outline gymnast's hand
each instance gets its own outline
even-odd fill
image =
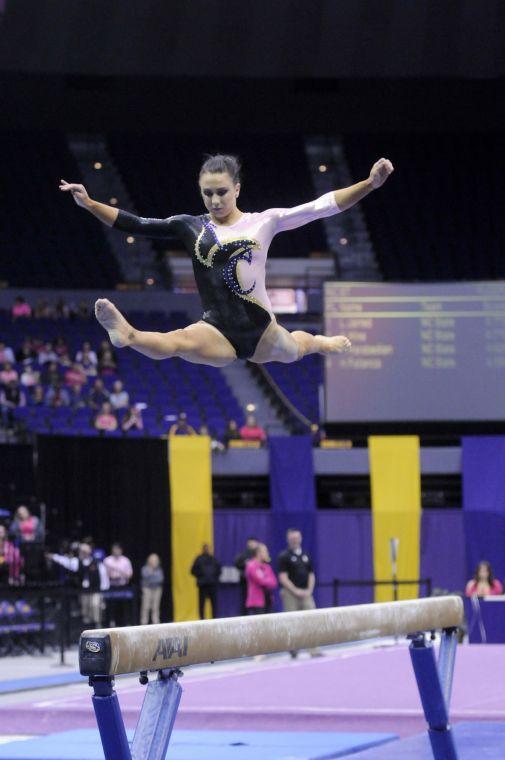
[[[64,192],[70,192],[77,205],[84,208],[88,208],[90,204],[91,200],[85,188],[82,184],[69,183],[62,179],[60,183],[59,189]]]
[[[373,166],[370,172],[369,180],[374,190],[382,186],[386,181],[389,176],[394,170],[394,168],[390,160],[381,157]]]

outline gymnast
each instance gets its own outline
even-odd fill
[[[236,205],[241,189],[239,162],[234,156],[214,155],[207,158],[200,169],[199,184],[202,199],[208,213],[196,216],[182,214],[163,219],[143,218],[91,199],[83,185],[61,180],[60,191],[71,193],[75,202],[107,225],[129,234],[157,238],[178,236],[192,259],[195,279],[204,310],[201,320],[185,328],[164,333],[140,331],[131,326],[109,299],[97,299],[95,306],[95,316],[108,333],[111,343],[117,348],[128,346],[148,357],[159,360],[172,357],[180,357],[190,362],[222,367],[239,358],[258,363],[274,361],[290,363],[310,354],[329,354],[348,351],[352,343],[344,336],[313,335],[302,331],[287,332],[275,319],[265,285],[265,271],[268,248],[275,234],[347,210],[385,182],[393,170],[392,162],[383,157],[373,165],[368,178],[349,187],[329,192],[314,201],[292,208],[272,208],[259,213],[242,212]]]

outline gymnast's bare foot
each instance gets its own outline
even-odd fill
[[[351,342],[346,336],[325,336],[320,335],[316,336],[319,346],[319,353],[326,355],[326,354],[337,353],[343,353],[349,351],[351,347]]]
[[[108,332],[111,343],[116,347],[120,348],[129,345],[132,340],[134,332],[132,328],[114,304],[107,299],[98,299],[95,304],[95,314],[97,319],[104,328]]]

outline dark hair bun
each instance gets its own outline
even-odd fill
[[[228,173],[235,184],[241,181],[241,165],[238,157],[230,155],[217,154],[215,155],[207,155],[205,160],[202,165],[199,174],[200,178],[205,173]]]

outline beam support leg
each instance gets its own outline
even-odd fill
[[[94,690],[92,700],[104,752],[105,760],[132,760],[132,757],[116,692],[113,687],[114,679],[109,676],[91,676],[89,682]]]
[[[159,670],[157,680],[148,683],[139,719],[132,744],[132,760],[165,760],[169,743],[182,693],[182,688],[177,679],[183,674],[177,669]]]
[[[458,757],[451,728],[449,724],[448,707],[446,696],[450,698],[455,654],[455,634],[449,634],[443,645],[439,666],[437,666],[432,642],[427,642],[424,634],[417,634],[413,639],[410,646],[410,653],[425,717],[428,724],[428,733],[435,760],[458,760]]]

